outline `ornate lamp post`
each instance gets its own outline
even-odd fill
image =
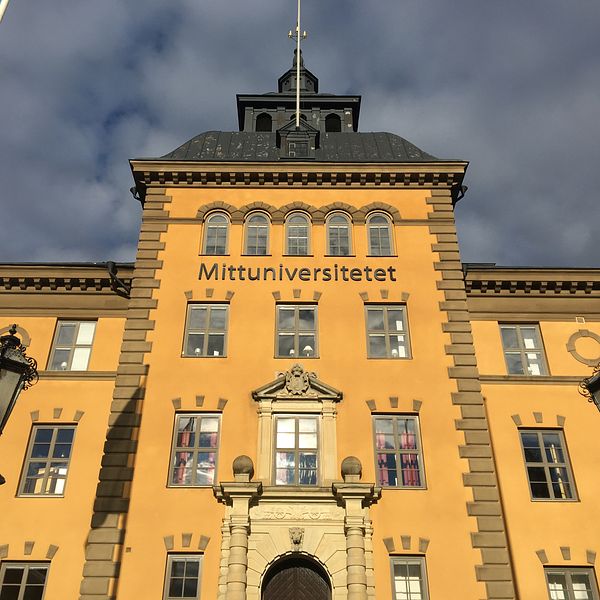
[[[579,385],[579,391],[583,396],[587,398],[589,402],[593,402],[598,410],[600,411],[600,362],[594,369],[593,374],[589,377],[584,379]]]
[[[10,328],[9,333],[0,337],[0,436],[21,391],[27,389],[36,383],[38,379],[37,364],[35,359],[27,356],[20,339],[16,336],[17,328],[16,324]],[[0,474],[0,486],[6,481]]]

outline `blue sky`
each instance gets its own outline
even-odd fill
[[[598,176],[600,165],[600,10],[599,2],[544,0],[490,2],[471,0],[303,0],[303,27],[310,32],[304,48],[305,63],[320,79],[321,91],[363,94],[360,131],[389,131],[403,136],[434,156],[470,160],[466,182],[470,189],[456,210],[463,260],[507,265],[600,266]],[[236,130],[235,93],[275,91],[278,76],[291,65],[292,47],[286,33],[295,23],[296,0],[178,0],[79,0],[12,0],[0,26],[0,178],[4,223],[0,246],[0,262],[133,260],[141,209],[128,192],[132,182],[127,159],[142,156],[162,156],[205,129]]]

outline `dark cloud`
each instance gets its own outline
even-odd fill
[[[528,265],[600,266],[600,246],[592,227],[598,220],[596,173],[600,160],[600,36],[600,4],[582,0],[569,3],[547,0],[484,2],[480,0],[342,0],[303,1],[304,26],[310,33],[305,48],[306,65],[320,78],[322,90],[363,95],[361,130],[396,132],[436,156],[471,160],[468,175],[469,192],[456,209],[463,260]],[[291,65],[292,45],[285,34],[295,23],[295,1],[225,0],[221,2],[146,0],[19,2],[12,1],[0,26],[0,170],[4,222],[0,261],[133,259],[140,209],[128,193],[131,177],[127,160],[135,156],[161,156],[203,130],[236,128],[235,92],[274,91],[277,77]]]

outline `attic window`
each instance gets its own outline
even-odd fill
[[[289,141],[288,146],[288,156],[296,158],[301,158],[309,156],[309,146],[308,142],[301,141],[294,141],[296,142]]]
[[[342,128],[341,127],[341,118],[337,115],[332,113],[327,116],[325,120],[325,132],[341,132]]]
[[[262,113],[257,116],[256,122],[256,126],[255,130],[258,132],[272,132],[272,117],[266,113]]]

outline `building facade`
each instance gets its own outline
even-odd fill
[[[0,599],[109,600],[197,598],[225,600],[320,599],[342,600],[599,599],[595,565],[600,543],[597,412],[577,394],[577,385],[600,359],[600,269],[505,268],[461,262],[452,208],[461,197],[466,161],[437,159],[395,134],[358,132],[360,97],[319,93],[319,81],[302,63],[299,83],[293,67],[279,79],[277,93],[237,95],[240,132],[206,132],[163,157],[131,160],[136,195],[144,207],[135,264],[1,265],[0,324],[6,331],[13,322],[41,370],[39,384],[22,394],[0,441],[3,519],[0,525]],[[297,83],[302,91],[302,119],[296,128],[294,104]]]

